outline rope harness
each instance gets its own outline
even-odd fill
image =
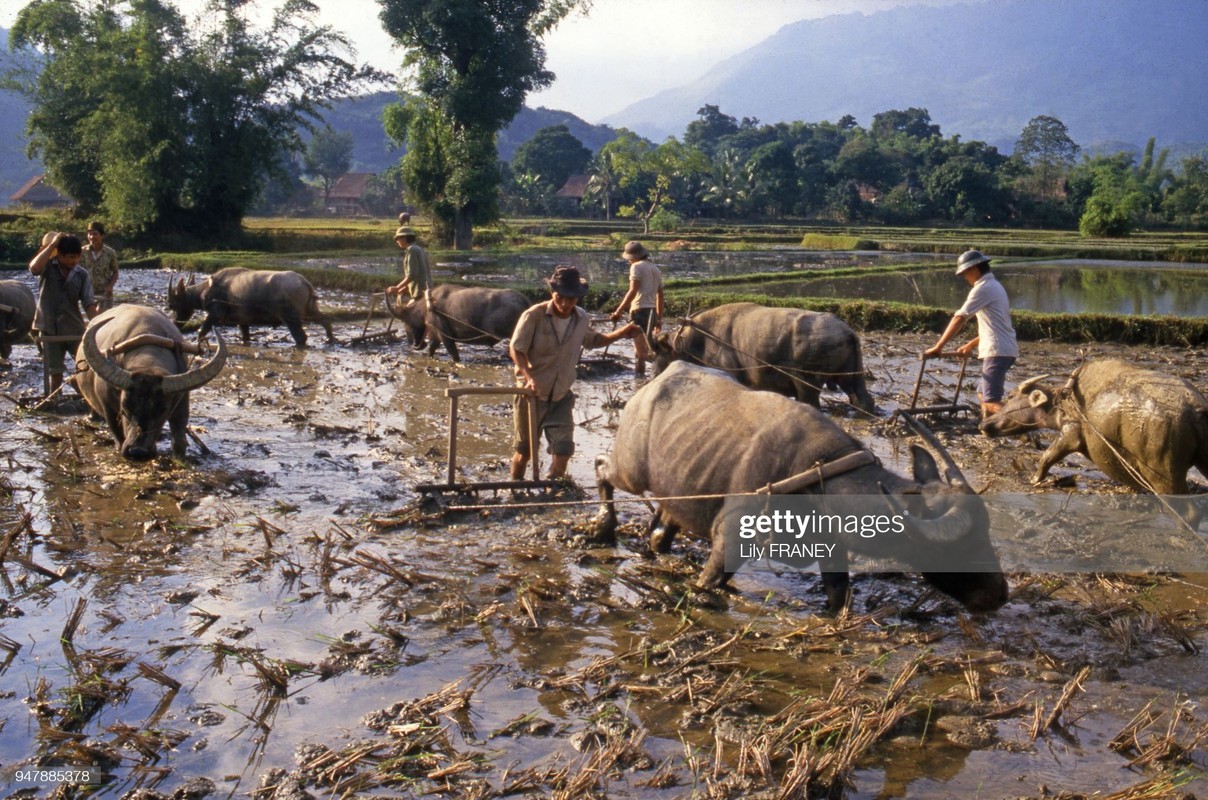
[[[638,496],[626,498],[614,498],[604,503],[647,503],[651,502],[722,500],[733,497],[751,497],[794,493],[818,484],[824,485],[825,481],[868,465],[880,464],[880,460],[870,450],[862,450],[828,461],[817,461],[806,470],[765,486],[743,492],[737,492],[650,497]],[[459,505],[451,506],[453,510],[474,510],[573,507],[601,504],[601,499],[564,501],[493,504]]]
[[[734,374],[750,372],[761,367],[777,372],[820,393],[824,389],[804,379],[802,375],[820,376],[837,378],[863,375],[865,371],[853,372],[824,372],[788,367],[784,367],[767,362],[750,353],[744,351],[688,319],[685,319],[671,341],[672,353],[683,353],[682,336],[688,328],[692,328],[705,337],[741,356],[748,358],[755,363],[755,367],[740,367],[734,368],[706,365],[718,370]],[[871,418],[877,418],[877,416],[860,408],[847,400],[839,400],[841,404],[846,405]]]
[[[459,338],[449,333],[437,330],[426,320],[429,312],[449,321],[463,326],[493,339],[502,340],[508,337],[500,337],[496,334],[482,329],[464,320],[458,318],[439,308],[432,301],[429,295],[426,291],[423,296],[426,305],[424,319],[425,335],[438,335],[458,343],[475,343],[479,337]],[[391,299],[391,295],[386,294],[386,302],[388,309],[392,315],[402,320],[401,311],[397,310]]]

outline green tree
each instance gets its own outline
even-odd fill
[[[789,212],[799,196],[798,185],[798,171],[791,147],[787,141],[776,141],[756,148],[748,161],[747,171],[753,177],[755,184],[755,201],[763,207],[764,212],[774,217],[780,217]]]
[[[925,139],[940,136],[940,126],[932,123],[928,110],[911,107],[904,111],[892,110],[876,114],[873,119],[871,130],[872,135],[883,140],[889,140],[900,134],[914,139]]]
[[[734,215],[742,216],[748,212],[750,201],[754,192],[754,180],[747,167],[735,151],[723,149],[713,158],[711,171],[702,184],[701,201],[706,208],[714,211],[724,218],[728,218]]]
[[[734,117],[721,113],[719,106],[707,104],[697,110],[698,119],[689,122],[684,133],[684,144],[699,150],[711,158],[715,155],[722,139],[739,131],[738,121]]]
[[[1201,156],[1184,158],[1179,173],[1173,176],[1171,188],[1163,200],[1163,210],[1168,219],[1176,223],[1186,225],[1203,225],[1208,219],[1208,160]]]
[[[25,92],[34,107],[28,124],[31,154],[42,158],[52,182],[77,198],[84,213],[99,211],[128,231],[175,229],[210,236],[236,232],[245,213],[260,195],[269,176],[282,174],[286,155],[303,150],[298,128],[311,126],[332,98],[347,95],[381,76],[350,61],[352,51],[345,37],[310,22],[316,7],[305,0],[290,0],[278,9],[266,31],[254,31],[245,16],[246,0],[211,0],[206,10],[214,23],[198,33],[185,24],[179,12],[161,0],[110,0],[101,4],[76,0],[37,0],[23,7],[12,30],[11,47],[35,47],[45,58],[38,75],[6,75],[6,86]]]
[[[645,234],[649,232],[652,219],[662,210],[674,211],[677,204],[695,201],[694,189],[699,183],[699,177],[709,171],[709,162],[700,151],[683,145],[672,137],[657,148],[627,129],[618,130],[618,137],[604,146],[600,151],[609,157],[617,175],[619,189],[627,192],[632,201],[620,207],[619,214],[641,220]]]
[[[589,161],[587,169],[588,180],[585,192],[584,200],[589,203],[601,205],[604,211],[606,220],[610,220],[613,207],[613,200],[618,188],[619,177],[613,162],[612,154],[603,149]]]
[[[330,192],[338,178],[347,172],[351,163],[354,140],[352,132],[338,132],[328,127],[315,131],[307,145],[304,157],[305,173],[320,180],[323,188],[323,204],[325,209],[329,204]]]
[[[371,214],[384,217],[394,217],[403,206],[404,184],[400,165],[396,164],[382,172],[371,177],[361,200],[363,207]]]
[[[1056,117],[1041,115],[1031,119],[1022,131],[1015,145],[1014,154],[1031,168],[1033,176],[1032,191],[1042,197],[1056,197],[1059,193],[1060,180],[1072,164],[1080,149],[1070,137],[1066,125]]]
[[[1085,236],[1104,236],[1113,237],[1126,236],[1138,224],[1150,204],[1133,155],[1122,152],[1109,156],[1098,156],[1085,160],[1078,168],[1080,183],[1090,183],[1091,190],[1079,222],[1079,230]]]
[[[555,76],[545,68],[545,52],[540,38],[573,10],[588,7],[591,0],[379,0],[381,21],[392,38],[407,50],[403,66],[412,72],[414,85],[427,108],[395,112],[387,129],[393,139],[401,135],[409,150],[403,160],[408,188],[419,204],[439,220],[441,233],[459,250],[472,247],[473,226],[498,218],[497,196],[500,179],[494,135],[519,112],[528,93],[549,85]],[[440,173],[416,161],[435,152],[441,159]],[[422,173],[426,180],[415,183],[411,175]]]
[[[512,168],[517,174],[529,173],[538,176],[550,191],[555,191],[562,187],[571,175],[583,173],[592,157],[591,151],[576,137],[572,134],[566,125],[557,125],[539,129],[533,137],[519,146],[512,161]]]

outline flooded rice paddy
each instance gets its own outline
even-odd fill
[[[1166,797],[1205,792],[1208,672],[1204,654],[1208,576],[1014,574],[1009,605],[988,618],[971,617],[910,575],[857,575],[851,613],[828,617],[817,576],[763,571],[738,574],[734,593],[709,594],[690,587],[705,549],[689,537],[670,556],[648,557],[643,544],[646,506],[628,503],[618,549],[591,547],[592,459],[608,447],[616,412],[635,387],[628,347],[592,352],[580,383],[572,489],[550,497],[482,497],[516,507],[439,512],[417,502],[414,485],[443,480],[448,449],[446,387],[510,384],[503,349],[464,348],[461,366],[383,340],[350,347],[363,323],[338,324],[340,344],[295,351],[285,330],[257,329],[250,347],[235,343],[223,375],[194,394],[192,424],[207,453],[192,442],[186,461],[122,462],[103,426],[82,413],[32,413],[25,408],[42,384],[37,354],[23,345],[0,377],[0,550],[0,762],[6,779],[35,764],[87,770],[92,784],[64,795],[291,798],[356,796],[689,798],[895,797]],[[1038,453],[1027,441],[986,441],[968,419],[936,426],[975,486],[1023,492]],[[489,398],[460,407],[459,474],[467,480],[504,480],[510,453],[510,408]],[[1202,351],[1028,343],[1013,381],[1038,372],[1063,372],[1079,357],[1117,355],[1183,375],[1208,389]],[[875,334],[863,337],[872,392],[886,412],[909,401],[927,337]],[[902,432],[882,421],[857,421],[830,395],[830,409],[895,471],[909,470]],[[1112,494],[1122,491],[1085,461],[1073,457],[1053,470],[1081,491]],[[124,273],[119,299],[160,304],[164,273]],[[954,376],[939,372],[925,382],[924,396],[949,397]],[[323,305],[358,310],[366,298],[323,294]],[[8,786],[49,797],[56,784],[23,779]]]

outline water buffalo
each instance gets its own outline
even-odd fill
[[[198,334],[201,339],[215,326],[238,325],[244,345],[250,342],[250,325],[286,325],[297,347],[306,347],[307,338],[302,322],[315,321],[325,329],[328,343],[335,341],[331,324],[318,309],[316,292],[308,280],[293,271],[254,270],[233,267],[220,270],[202,282],[186,285],[182,277],[174,287],[170,282],[168,289],[168,306],[175,314],[177,323],[185,323],[197,310],[204,310],[207,315]]]
[[[1028,379],[1009,393],[1003,408],[980,425],[987,436],[1004,436],[1045,428],[1061,431],[1059,436],[1042,455],[1032,480],[1037,483],[1044,479],[1052,466],[1073,452],[1085,455],[1108,476],[1135,489],[1163,494],[1188,495],[1187,473],[1192,466],[1208,477],[1208,401],[1192,384],[1181,378],[1137,367],[1120,360],[1097,360],[1080,365],[1064,386],[1056,389],[1039,385],[1050,375]]]
[[[729,576],[725,568],[726,535],[719,516],[724,505],[722,499],[674,499],[687,496],[743,494],[808,471],[820,462],[832,462],[867,450],[819,410],[774,393],[745,388],[723,373],[678,361],[641,389],[624,405],[611,454],[597,458],[596,469],[602,505],[596,520],[596,534],[606,541],[615,536],[616,516],[612,502],[614,487],[638,495],[648,492],[661,500],[659,516],[672,527],[651,537],[651,547],[666,553],[677,527],[712,536],[712,551],[698,582],[705,587],[721,586]],[[942,508],[909,521],[905,559],[916,564],[934,564],[939,556],[981,572],[924,572],[925,580],[975,611],[995,610],[1005,602],[1009,591],[988,537],[988,514],[953,462],[932,435],[929,442],[946,466],[942,476],[933,456],[920,447],[913,448],[913,480],[886,470],[870,453],[853,468],[791,493],[839,495],[925,495]],[[839,609],[847,600],[846,551],[867,552],[873,543],[855,536],[843,539],[836,570],[823,571],[829,607]],[[958,505],[951,502],[953,497],[967,495]]]
[[[169,317],[156,309],[132,305],[120,305],[97,316],[86,328],[77,357],[78,370],[71,380],[93,411],[105,419],[123,456],[136,462],[155,457],[157,440],[165,422],[169,423],[174,455],[181,457],[185,454],[190,392],[215,378],[223,368],[227,353],[221,337],[218,333],[216,353],[199,367],[188,371],[183,350],[196,347],[185,342],[178,329]]]
[[[531,304],[525,296],[514,290],[442,284],[431,290],[427,304],[424,300],[412,300],[402,306],[391,305],[391,311],[402,320],[409,340],[414,348],[422,347],[427,335],[429,356],[434,355],[438,345],[443,343],[453,361],[459,362],[458,344],[491,345],[510,338],[520,316]]]
[[[673,360],[680,359],[726,371],[746,386],[778,392],[815,406],[819,405],[820,390],[825,386],[838,388],[845,392],[854,406],[870,414],[875,413],[875,404],[867,390],[859,338],[847,324],[833,314],[796,309],[770,308],[751,303],[737,303],[724,305],[695,314],[675,332],[661,332],[652,343],[656,375]]]
[[[28,336],[34,318],[36,303],[33,293],[24,283],[16,280],[0,280],[0,358],[5,359],[9,358],[13,344],[23,340]]]

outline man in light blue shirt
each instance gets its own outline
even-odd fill
[[[990,271],[990,259],[977,250],[968,250],[959,257],[956,274],[963,277],[972,288],[964,304],[954,315],[937,343],[923,353],[924,358],[940,354],[947,343],[959,333],[970,316],[976,316],[979,334],[955,351],[968,356],[976,347],[982,363],[982,373],[978,392],[983,417],[987,417],[1002,409],[1006,373],[1014,363],[1019,353],[1015,332],[1011,323],[1009,301],[1006,291]]]

